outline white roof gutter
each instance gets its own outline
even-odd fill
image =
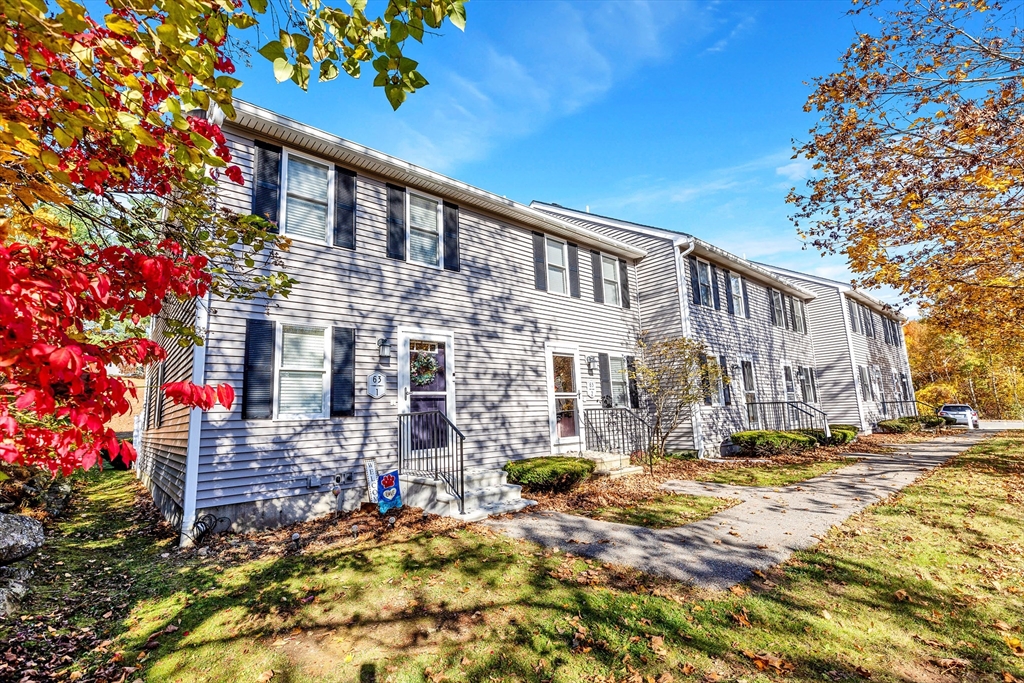
[[[642,259],[647,253],[642,249],[586,229],[538,210],[432,171],[307,125],[244,101],[236,100],[234,104],[236,115],[234,120],[225,122],[225,127],[240,129],[248,134],[268,138],[316,153],[355,169],[402,185],[411,186],[426,192],[442,196],[466,207],[474,207],[558,237],[583,243],[614,255],[634,259]]]

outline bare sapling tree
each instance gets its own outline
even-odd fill
[[[648,451],[648,465],[652,472],[654,461],[666,454],[666,445],[672,434],[692,419],[696,406],[705,402],[706,397],[715,393],[728,380],[714,358],[710,358],[703,343],[684,336],[650,340],[643,334],[637,343],[637,358],[631,373],[640,396],[641,402],[647,409],[651,418],[652,436],[651,446]]]

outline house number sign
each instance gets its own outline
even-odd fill
[[[372,372],[367,377],[367,394],[374,399],[378,399],[384,397],[387,391],[387,384],[385,376],[382,372]]]

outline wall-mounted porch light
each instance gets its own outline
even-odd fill
[[[589,373],[593,374],[598,368],[598,356],[587,356],[586,359],[588,370]]]
[[[391,354],[391,346],[390,341],[386,338],[379,338],[377,342],[379,357],[382,360],[390,358]]]

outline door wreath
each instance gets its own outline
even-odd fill
[[[432,383],[435,379],[440,369],[438,362],[432,354],[422,352],[418,352],[413,358],[411,364],[411,379],[417,386],[424,386]]]

